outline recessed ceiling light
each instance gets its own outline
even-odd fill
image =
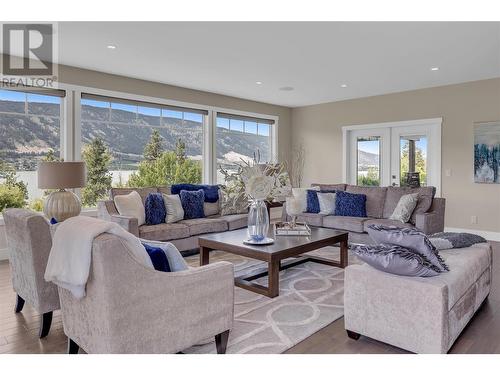
[[[108,45],[107,48],[110,49],[116,49],[116,46],[114,45]]]
[[[341,84],[342,89],[343,88],[346,88],[347,86],[347,84]]]
[[[258,85],[262,85],[262,82],[260,81],[256,81],[257,86]]]
[[[293,91],[294,89],[294,88],[290,86],[287,86],[279,88],[279,90],[284,91]]]
[[[439,67],[433,67],[429,70],[434,71],[438,71],[439,69]]]

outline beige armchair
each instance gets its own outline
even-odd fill
[[[94,240],[92,252],[92,264],[84,298],[78,300],[67,290],[59,288],[64,331],[68,338],[68,353],[77,353],[80,347],[87,353],[175,353],[215,336],[215,340],[218,353],[225,353],[229,332],[233,323],[234,297],[234,275],[232,263],[220,262],[197,268],[191,268],[185,271],[167,273],[152,270],[138,263],[116,235],[104,234]]]
[[[53,311],[59,309],[59,297],[56,285],[44,281],[44,274],[52,243],[49,224],[43,216],[29,210],[13,208],[5,210],[3,214],[5,222],[10,265],[12,274],[12,283],[17,296],[15,310],[16,314],[22,311],[25,301],[36,309],[41,315],[39,334],[40,339],[48,335],[51,324]]]

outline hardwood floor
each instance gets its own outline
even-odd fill
[[[10,277],[10,269],[7,261],[0,261],[0,353],[66,353],[66,338],[63,331],[60,311],[54,312],[51,330],[48,336],[42,339],[38,338],[40,316],[27,303],[21,313],[15,315],[14,310],[16,296],[12,289]],[[500,243],[493,243],[493,275],[492,290],[488,299],[457,340],[449,353],[500,353],[500,274]],[[339,319],[288,350],[286,353],[317,353],[343,354],[358,353],[366,354],[377,353],[405,353],[405,351],[362,336],[358,341],[350,340],[345,333],[343,319]],[[224,259],[224,255],[220,255],[212,260]],[[191,258],[191,262],[196,266],[197,258]]]

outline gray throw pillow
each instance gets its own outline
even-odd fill
[[[439,269],[430,263],[428,259],[406,248],[396,245],[381,244],[379,245],[353,245],[351,249],[360,259],[375,268],[381,271],[401,276],[426,277],[436,276],[440,273]]]
[[[408,194],[404,195],[400,198],[398,203],[392,214],[388,219],[400,221],[406,224],[410,219],[412,214],[418,202],[419,194],[415,193],[413,194]]]
[[[400,228],[392,226],[387,226],[372,224],[368,226],[367,231],[371,238],[378,244],[383,244],[398,245],[406,248],[424,257],[441,272],[449,271],[448,267],[440,256],[437,250],[424,233],[414,228]]]

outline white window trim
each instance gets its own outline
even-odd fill
[[[342,161],[342,181],[347,184],[350,152],[349,137],[350,131],[378,128],[388,128],[388,129],[400,127],[423,126],[432,126],[433,130],[433,139],[436,145],[442,145],[442,125],[443,117],[435,118],[389,122],[342,126],[342,142],[343,146]],[[441,180],[442,176],[441,169],[442,165],[441,152],[436,152],[432,160],[432,169],[436,174],[434,177],[437,198],[441,196]]]
[[[208,114],[205,119],[203,133],[203,179],[204,183],[216,183],[217,179],[217,165],[215,144],[216,140],[215,138],[216,118],[217,112],[221,112],[250,117],[262,118],[275,121],[271,128],[271,153],[273,161],[278,161],[278,136],[279,116],[265,114],[238,110],[223,107],[204,105],[194,103],[117,91],[101,89],[93,87],[61,83],[57,84],[57,88],[66,90],[66,105],[71,99],[73,110],[65,112],[65,120],[62,127],[70,127],[70,130],[61,130],[66,134],[73,134],[72,147],[60,146],[65,148],[65,161],[81,160],[81,136],[77,136],[81,133],[81,107],[79,103],[82,92],[92,94],[125,99],[136,101],[149,102],[162,105],[183,107],[203,110],[207,110]],[[63,142],[68,142],[67,137]]]

